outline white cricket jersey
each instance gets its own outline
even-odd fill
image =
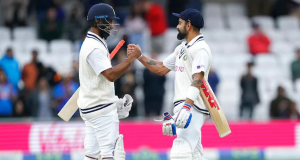
[[[175,48],[175,51],[165,59],[163,63],[166,67],[175,72],[175,86],[174,107],[180,104],[185,102],[188,89],[191,85],[193,80],[192,75],[196,73],[204,72],[204,78],[207,80],[209,72],[212,62],[212,57],[210,48],[204,40],[203,36],[201,34],[192,39],[186,46],[186,42],[183,42]],[[201,97],[199,91],[199,95],[194,102],[194,108],[200,112],[209,115],[209,111],[208,111],[206,106]],[[183,48],[184,45],[187,49],[187,54]],[[178,111],[173,111],[176,112]]]
[[[106,77],[101,74],[101,72],[112,67],[111,64],[110,57],[106,42],[101,38],[97,35],[91,32],[88,32],[87,36],[83,43],[80,51],[79,60],[79,74],[80,84],[79,97],[77,103],[80,109],[80,113],[82,117],[87,119],[99,116],[108,113],[116,108],[115,102],[119,99],[115,96],[115,92],[114,83],[107,80]]]

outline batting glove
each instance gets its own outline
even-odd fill
[[[174,122],[175,122],[170,113],[166,112],[162,115],[164,115],[163,126],[163,135],[174,136],[176,136],[176,128]]]
[[[118,117],[119,119],[123,119],[129,116],[129,112],[131,109],[133,101],[133,99],[130,95],[126,94],[123,98],[122,100],[121,98],[122,104],[120,105],[118,105],[117,109]]]
[[[189,126],[192,116],[192,114],[190,110],[191,109],[191,105],[190,105],[186,103],[185,103],[183,107],[181,109],[177,116],[176,120],[175,121],[176,127],[181,128],[187,128]]]

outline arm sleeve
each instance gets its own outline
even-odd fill
[[[110,62],[108,58],[107,59],[107,54],[101,50],[99,49],[94,49],[89,55],[87,58],[87,61],[89,64],[93,69],[96,75],[98,75],[105,70],[112,67]]]
[[[163,65],[167,68],[173,71],[175,70],[176,57],[175,52],[175,51],[170,55],[163,61]]]
[[[205,74],[207,67],[208,69],[209,61],[209,56],[206,50],[202,49],[198,51],[199,52],[194,53],[194,59],[192,65],[192,75],[196,73],[199,73],[203,71]]]

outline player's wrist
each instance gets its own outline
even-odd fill
[[[141,54],[138,59],[139,61],[143,56],[143,54]]]
[[[130,57],[127,57],[126,60],[131,66],[132,62],[132,60],[131,62]]]
[[[190,104],[186,103],[183,105],[184,110],[185,109],[190,110],[192,106]]]
[[[137,59],[138,57],[135,55],[131,54],[127,56],[129,57],[128,58],[133,61]]]
[[[185,98],[188,98],[194,102],[195,102],[195,101],[199,95],[200,92],[199,89],[193,86],[191,86],[188,88],[187,97]]]

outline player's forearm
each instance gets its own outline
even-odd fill
[[[202,73],[196,73],[192,75],[192,79],[193,79],[191,86],[193,86],[199,89],[200,90],[202,83],[202,81],[204,77],[204,72],[200,72]]]
[[[157,60],[152,59],[145,56],[142,56],[139,60],[144,66],[152,72],[159,75],[163,75],[162,73],[163,63]]]
[[[130,66],[133,60],[129,59],[127,59],[125,60],[119,64],[111,68],[109,73],[107,77],[109,81],[113,82],[117,80],[119,78],[124,74],[126,73],[126,72]]]
[[[195,88],[199,89],[199,93],[200,95],[200,90],[202,83],[202,81],[204,77],[204,72],[200,72],[202,73],[197,73],[192,76],[193,81],[192,82],[191,86],[195,87]],[[192,99],[188,98],[187,97],[185,103],[192,105],[194,104],[194,101]]]

